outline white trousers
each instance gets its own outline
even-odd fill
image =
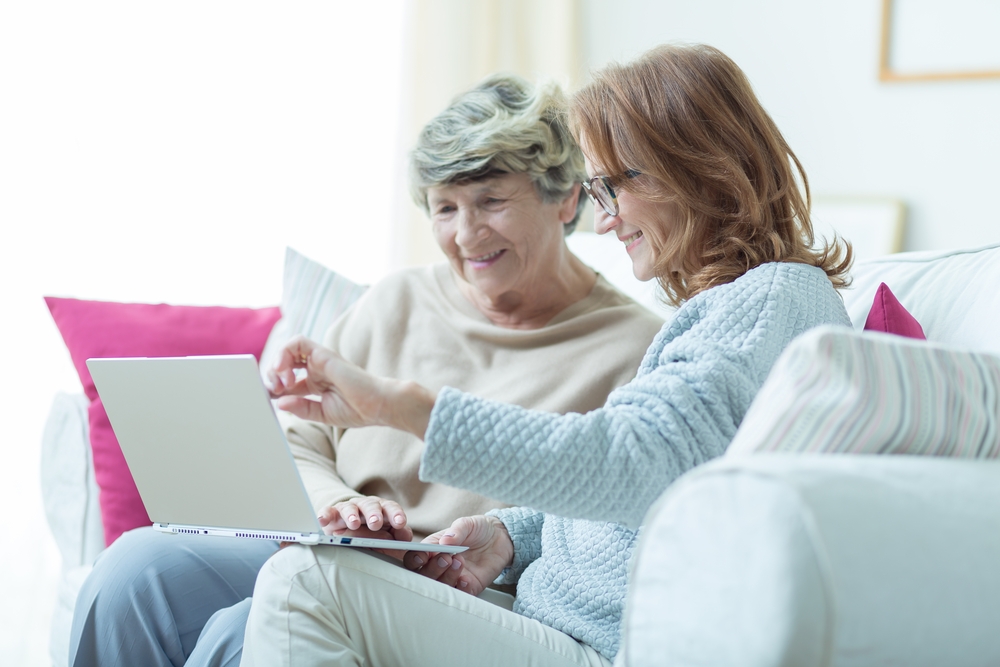
[[[607,667],[611,664],[591,648],[554,629],[487,600],[488,595],[478,598],[407,570],[359,549],[294,546],[285,548],[268,560],[258,575],[245,637],[241,666],[250,667],[359,665],[374,666],[512,666],[543,665]],[[494,596],[505,595],[488,590]]]

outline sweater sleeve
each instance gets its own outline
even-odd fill
[[[512,565],[503,570],[494,583],[502,585],[516,584],[524,570],[534,561],[541,556],[542,530],[545,514],[529,508],[519,507],[514,507],[488,511],[487,516],[496,516],[505,526],[511,538],[514,549],[514,555]]]
[[[692,467],[723,454],[755,392],[757,384],[743,365],[709,346],[685,350],[683,345],[662,351],[668,361],[612,393],[605,407],[585,414],[558,415],[490,401],[447,388],[440,392],[431,417],[421,469],[421,478],[463,487],[514,505],[528,506],[563,517],[615,522],[636,529],[647,509],[669,483]]]

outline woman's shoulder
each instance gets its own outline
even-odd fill
[[[382,294],[405,293],[427,289],[433,286],[435,282],[435,272],[437,265],[425,265],[399,269],[392,271],[373,284],[370,289]]]
[[[376,338],[384,344],[396,344],[409,329],[408,324],[416,313],[426,312],[430,308],[440,313],[443,301],[436,284],[433,265],[403,269],[392,272],[371,285],[361,296],[328,330],[324,339],[326,345],[338,350],[353,362],[364,365],[372,351],[372,341]]]
[[[738,306],[749,311],[763,307],[767,304],[787,300],[816,300],[821,303],[840,299],[832,283],[823,270],[815,266],[793,262],[771,262],[757,266],[730,283],[724,284],[708,290],[694,297],[689,303],[693,303],[701,297],[707,303],[716,307]]]
[[[788,262],[773,262],[758,266],[731,282],[706,290],[686,302],[678,311],[671,323],[676,335],[694,331],[701,337],[730,339],[739,338],[754,330],[798,330],[825,323],[850,324],[843,301],[822,269],[805,264]]]
[[[772,262],[760,266],[745,274],[742,278],[752,278],[748,281],[748,289],[760,293],[766,301],[778,305],[785,304],[789,306],[794,303],[796,308],[817,309],[827,312],[832,308],[836,310],[843,310],[843,300],[830,279],[821,267],[795,262]]]
[[[424,308],[428,300],[438,300],[432,266],[406,268],[392,272],[369,286],[352,307],[347,311],[341,324],[350,328],[375,326],[407,317],[415,308]]]
[[[435,275],[435,265],[404,268],[393,271],[371,285],[357,304],[358,309],[393,312],[401,308],[409,309],[413,303],[429,300],[440,300],[440,290]]]

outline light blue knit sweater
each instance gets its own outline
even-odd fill
[[[656,335],[633,381],[612,392],[603,408],[584,414],[556,415],[489,401],[447,387],[440,392],[430,420],[420,478],[467,489],[520,507],[493,512],[506,524],[515,545],[515,560],[498,581],[518,584],[514,610],[573,636],[612,660],[618,651],[629,564],[643,515],[664,489],[682,473],[725,452],[751,402],[780,353],[795,336],[824,323],[851,325],[842,301],[821,269],[798,264],[772,263],[755,268],[732,283],[708,290],[687,301]],[[538,372],[559,373],[556,367]]]

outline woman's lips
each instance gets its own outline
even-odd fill
[[[495,263],[506,253],[506,249],[501,249],[496,251],[475,257],[466,258],[466,261],[475,269],[481,269],[489,267]]]
[[[629,252],[639,244],[643,240],[643,235],[641,231],[639,231],[621,240],[626,246],[626,251]]]

